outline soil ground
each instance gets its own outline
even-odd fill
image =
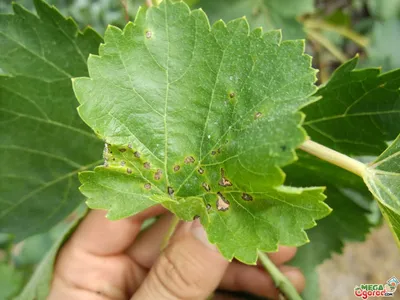
[[[388,227],[384,226],[372,232],[364,243],[351,243],[346,245],[341,255],[334,254],[333,258],[323,263],[319,268],[321,295],[321,300],[349,300],[360,299],[355,297],[353,293],[355,285],[363,283],[385,283],[390,277],[395,276],[400,279],[400,252]],[[371,300],[378,299],[393,299],[400,300],[400,285],[395,295],[393,298],[370,298]]]

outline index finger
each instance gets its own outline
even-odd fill
[[[147,219],[161,214],[167,211],[166,209],[160,205],[155,205],[131,217],[122,220],[112,221],[106,218],[106,211],[96,210],[91,210],[75,231],[68,243],[70,247],[77,248],[85,252],[98,256],[104,256],[118,254],[122,252],[132,244],[140,231],[143,221]]]

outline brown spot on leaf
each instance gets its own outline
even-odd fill
[[[262,113],[261,112],[257,112],[254,117],[254,119],[259,119],[262,115]]]
[[[167,191],[168,189],[168,193],[171,197],[174,193],[174,189],[172,187],[168,187]]]
[[[132,174],[132,169],[128,168],[126,169],[128,170],[126,170],[128,174]]]
[[[109,165],[107,161],[105,161],[103,166],[107,168]]]
[[[150,190],[151,188],[151,184],[149,183],[145,183],[144,186],[145,189]]]
[[[282,151],[286,151],[287,148],[286,145],[283,145],[280,147]]]
[[[184,163],[186,164],[190,164],[195,162],[195,158],[193,156],[189,156],[185,158]]]
[[[211,155],[214,155],[212,156],[216,155],[217,152],[214,150],[211,152]]]
[[[175,165],[173,169],[175,173],[176,172],[180,170],[180,166],[179,165]]]
[[[200,216],[199,215],[195,215],[193,218],[193,220],[196,220],[200,218]]]
[[[151,164],[149,162],[145,162],[143,165],[145,169],[150,169],[151,168]]]
[[[132,149],[132,144],[128,144],[128,148],[131,149]]]
[[[250,195],[246,193],[243,193],[241,197],[243,200],[248,201],[252,201],[253,199],[254,198]]]
[[[204,174],[204,169],[200,168],[198,170],[199,175],[200,174]]]
[[[225,199],[225,197],[219,192],[218,191],[217,196],[216,206],[219,211],[225,211],[229,209],[230,205],[229,201]]]
[[[223,168],[221,168],[221,179],[218,183],[219,185],[224,187],[231,186],[232,186],[232,184],[225,176],[225,172]]]
[[[232,186],[232,183],[230,181],[223,177],[218,183],[219,185],[224,187],[231,186]]]
[[[235,97],[235,93],[233,92],[232,91],[229,95],[230,98],[234,98]]]
[[[141,154],[137,151],[135,151],[134,154],[135,157],[140,158]]]
[[[203,181],[202,186],[208,193],[211,189],[210,186],[206,183],[204,182]]]
[[[120,148],[119,150],[121,153],[126,152],[126,149],[124,148]]]
[[[154,179],[156,180],[160,180],[162,175],[162,170],[161,169],[157,169],[157,171],[154,175]]]
[[[120,164],[121,166],[125,166],[126,162],[125,164],[125,161],[121,161]]]

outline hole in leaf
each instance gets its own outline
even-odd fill
[[[107,168],[109,165],[107,161],[105,161],[103,165],[103,166]]]
[[[209,204],[206,205],[207,210],[210,210],[211,209],[211,205]]]
[[[180,166],[179,165],[175,165],[173,169],[175,173],[176,172],[180,170]]]
[[[150,31],[146,31],[146,38],[149,39],[152,37],[152,32]]]
[[[196,220],[200,218],[200,216],[199,215],[195,215],[193,218],[193,220]]]
[[[204,169],[200,168],[198,170],[199,175],[200,174],[204,174]]]
[[[149,183],[145,183],[144,186],[145,189],[150,190],[151,188],[151,184]]]
[[[261,112],[257,112],[254,117],[254,119],[259,119],[262,115],[262,113]]]
[[[212,156],[216,155],[217,152],[214,150],[211,152],[211,155],[214,155]]]
[[[195,162],[195,158],[193,156],[189,156],[185,158],[184,163],[186,164],[190,164]]]
[[[121,161],[120,164],[121,166],[125,166],[126,162],[125,164],[125,161]]]
[[[207,183],[203,182],[202,185],[203,188],[208,192],[211,190],[209,185]]]
[[[219,211],[225,211],[229,209],[230,205],[229,201],[225,199],[225,197],[219,192],[218,191],[217,196],[216,206]]]
[[[132,149],[132,144],[128,144],[128,148],[131,149]]]
[[[135,151],[134,154],[135,157],[140,158],[141,154],[137,151]]]
[[[126,169],[128,170],[126,170],[128,174],[131,174],[132,173],[132,169],[128,168]]]
[[[250,195],[246,193],[243,193],[241,197],[243,200],[248,201],[252,201],[253,199],[254,198]]]
[[[168,187],[167,191],[168,189],[168,193],[171,197],[174,193],[174,189],[172,187]]]
[[[156,180],[160,180],[162,175],[162,170],[161,169],[157,169],[157,171],[154,175],[154,179]]]
[[[150,169],[151,168],[151,164],[149,162],[145,162],[143,165],[145,169]]]

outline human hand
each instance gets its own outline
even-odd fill
[[[155,206],[135,216],[118,221],[111,221],[105,218],[105,211],[91,211],[61,250],[57,258],[49,300],[161,300],[194,299],[204,300],[217,288],[233,291],[243,291],[270,298],[278,298],[278,293],[270,276],[259,266],[249,266],[236,261],[229,263],[208,241],[203,228],[198,221],[180,224],[164,251],[160,250],[173,216],[160,206]],[[304,287],[306,281],[298,269],[282,265],[294,256],[296,248],[280,247],[279,252],[270,254],[270,258],[282,271],[300,292]],[[144,220],[158,215],[162,215],[156,222],[144,231],[140,232],[141,226]]]

